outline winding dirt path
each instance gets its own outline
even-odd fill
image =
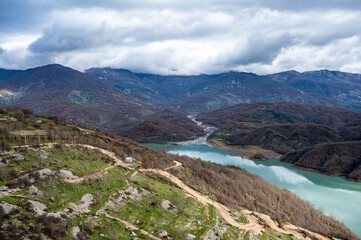
[[[176,164],[172,166],[164,169],[166,171],[167,171],[174,168],[182,166],[182,163],[179,162],[174,160],[173,162]]]
[[[142,234],[147,236],[153,239],[157,240],[161,240],[161,239],[153,235],[142,229],[136,227],[128,222],[116,217],[114,217],[106,213],[104,213],[105,216],[110,219],[115,220],[120,222],[129,228],[136,231],[140,231]]]
[[[288,223],[284,224],[281,229],[276,222],[271,219],[268,215],[248,210],[241,210],[241,211],[247,219],[247,224],[240,223],[235,220],[230,213],[230,209],[220,203],[215,201],[184,184],[183,181],[166,171],[173,168],[182,166],[181,162],[174,161],[176,164],[163,170],[157,169],[139,169],[139,171],[145,173],[150,172],[158,174],[168,179],[188,194],[196,199],[206,205],[209,204],[213,205],[217,210],[221,217],[229,224],[235,227],[246,230],[250,230],[256,234],[261,234],[264,230],[264,226],[259,224],[257,218],[260,218],[268,224],[273,229],[281,233],[290,234],[299,239],[310,239],[310,237],[305,236],[300,232],[303,232],[312,237],[321,240],[330,240],[327,237],[296,226]],[[97,172],[83,176],[83,177],[66,180],[67,182],[78,183],[89,179],[93,179],[101,177],[107,173],[111,169],[118,166],[131,170],[135,170],[134,168],[125,163],[119,158],[117,157],[115,153],[104,149],[89,145],[83,144],[66,144],[66,146],[79,146],[90,149],[97,150],[111,158],[114,159],[115,163],[108,167]],[[125,221],[115,217],[113,217],[106,213],[104,213],[107,218],[119,221],[134,230],[140,230],[143,234],[148,236],[153,239],[160,240],[160,239],[145,231],[136,227]],[[52,147],[57,143],[49,143],[41,145],[43,147]],[[19,147],[25,147],[32,148],[32,146],[27,145],[25,146],[16,146]]]
[[[180,179],[169,173],[163,170],[157,169],[142,169],[139,171],[146,172],[152,172],[163,176],[164,177],[168,178],[171,182],[175,184],[180,188],[193,197],[204,204],[209,204],[213,205],[224,220],[229,224],[236,227],[247,230],[251,230],[257,234],[261,234],[264,229],[264,227],[255,222],[253,219],[248,219],[250,215],[246,215],[248,220],[248,224],[243,224],[238,222],[231,216],[230,211],[227,207],[207,197],[183,183]]]
[[[110,172],[108,171],[118,166],[120,166],[126,169],[133,170],[135,169],[125,163],[119,158],[115,155],[115,153],[104,149],[89,145],[83,144],[77,144],[77,146],[79,146],[90,149],[95,150],[96,150],[111,158],[115,161],[114,164],[94,173],[89,174],[81,177],[76,177],[72,179],[70,179],[64,180],[71,183],[79,183],[87,180],[99,178]],[[68,146],[72,146],[70,143],[69,145],[65,145]]]

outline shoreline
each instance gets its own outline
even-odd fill
[[[229,145],[228,145],[221,140],[219,139],[211,139],[207,141],[207,145],[224,151],[230,154],[236,155],[241,157],[247,159],[254,161],[265,161],[272,158],[277,158],[281,157],[281,154],[279,154],[273,151],[264,149],[257,146],[251,145],[243,146],[233,145],[235,146]],[[259,157],[256,156],[259,155]]]

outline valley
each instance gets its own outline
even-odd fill
[[[3,179],[3,209],[23,203],[20,216],[17,211],[5,213],[5,237],[11,227],[21,235],[35,236],[39,234],[54,238],[69,236],[92,236],[96,239],[109,235],[111,239],[118,238],[183,239],[188,236],[192,239],[259,239],[266,238],[285,239],[289,236],[296,239],[358,239],[347,227],[360,236],[356,214],[349,214],[359,198],[359,183],[347,182],[339,176],[351,181],[361,181],[359,152],[361,140],[359,132],[361,115],[355,99],[347,106],[333,95],[324,96],[320,93],[302,93],[279,77],[232,72],[213,75],[185,76],[161,76],[150,74],[136,74],[126,70],[106,69],[90,69],[84,74],[57,64],[21,71],[0,71],[3,77],[0,81],[2,106],[1,115],[3,159],[8,159],[7,149],[13,149],[15,155],[27,160],[22,164],[4,160]],[[164,200],[166,205],[177,208],[177,213],[171,216],[159,211]],[[163,147],[173,153],[215,162],[216,166],[199,160],[167,154]],[[338,206],[344,189],[349,194],[347,207]],[[199,219],[202,211],[215,218],[198,220],[186,223],[186,219]],[[43,155],[54,154],[59,157],[43,160],[35,156],[38,151]],[[357,84],[357,76],[341,75],[351,84]],[[134,196],[129,202],[116,201],[122,194]],[[185,233],[183,226],[193,226],[195,221],[205,222]],[[37,191],[54,194],[54,200],[37,195]],[[117,230],[109,232],[109,220],[115,221]],[[161,150],[155,151],[136,142],[166,145],[147,145]],[[30,221],[29,213],[38,210],[40,214]],[[227,154],[205,145],[212,146],[242,157]],[[111,182],[114,177],[121,180],[119,187]],[[18,225],[23,218],[33,225]],[[49,220],[49,215],[59,214],[61,218]],[[339,196],[331,202],[325,202],[331,195]],[[72,161],[62,157],[75,154]],[[56,200],[57,195],[64,197],[61,203]],[[28,150],[16,145],[31,145]],[[38,172],[50,175],[38,178]],[[324,209],[327,216],[313,207]],[[329,71],[315,74],[329,76]],[[159,225],[160,217],[168,220]],[[198,209],[187,209],[189,203]],[[260,86],[269,86],[265,93]],[[48,220],[55,225],[45,225]],[[8,226],[15,219],[17,224]],[[332,178],[318,173],[336,176]],[[51,186],[58,191],[50,192]],[[95,184],[95,189],[87,184]],[[97,190],[104,193],[96,195]]]
[[[284,219],[279,215],[276,220],[266,214],[273,211],[269,207],[261,208],[247,204],[244,200],[234,202],[233,197],[222,192],[222,185],[215,185],[197,173],[200,169],[192,165],[193,160],[144,147],[126,139],[114,137],[99,132],[76,127],[60,121],[56,122],[45,118],[37,118],[30,112],[10,112],[2,109],[2,118],[15,121],[9,126],[7,122],[0,123],[3,140],[1,158],[0,205],[0,235],[2,239],[46,238],[51,239],[67,238],[82,239],[86,238],[97,239],[107,238],[114,239],[132,239],[136,237],[144,239],[260,239],[268,238],[287,239],[330,239],[330,235],[339,238],[357,238],[345,226],[334,219],[326,216],[294,195],[271,185],[241,169],[236,170],[238,175],[256,183],[248,194],[253,195],[261,192],[262,187],[271,187],[274,193],[291,197],[289,209],[282,209],[289,216]],[[298,211],[301,205],[323,220],[312,220],[306,212],[299,215],[301,219],[309,219],[300,226],[293,225],[298,221],[291,217],[290,211]],[[20,123],[28,129],[27,140],[22,136],[9,134],[13,126]],[[40,138],[29,133],[36,132],[43,128],[46,134]],[[212,177],[223,178],[220,174],[214,172]],[[214,171],[221,166],[213,165]],[[304,229],[311,226],[309,222],[313,223],[312,229]],[[284,197],[275,201],[285,201]],[[328,228],[320,227],[327,223]]]

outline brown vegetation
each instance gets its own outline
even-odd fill
[[[118,129],[117,133],[121,136],[127,137],[141,143],[151,142],[152,143],[162,143],[184,141],[193,139],[205,135],[204,130],[187,117],[181,114],[174,111],[168,110],[164,110],[163,112],[155,114],[150,118],[142,122],[138,121],[122,125]]]
[[[310,169],[314,171],[320,172],[335,176],[346,176],[348,180],[361,181],[361,141],[357,142],[329,143],[318,144],[302,150],[291,152],[285,155],[281,159],[281,161],[287,162],[295,164],[296,167]]]
[[[261,178],[237,167],[223,166],[216,164],[186,157],[173,156],[173,158],[182,163],[185,169],[174,168],[170,171],[189,185],[195,187],[200,191],[210,193],[216,197],[218,201],[230,207],[235,208],[239,206],[266,214],[279,222],[288,222],[322,234],[326,236],[344,239],[358,239],[354,234],[341,223],[332,217],[325,216],[321,211],[315,210],[311,204],[306,202],[287,190],[282,190],[276,186],[268,183]]]

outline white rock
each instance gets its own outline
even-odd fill
[[[41,169],[43,170],[39,170],[38,173],[40,174],[40,178],[42,179],[46,179],[44,178],[54,175],[55,172],[53,170],[47,169]]]
[[[134,162],[136,159],[132,157],[126,157],[125,160],[125,162],[130,163]]]
[[[75,177],[71,171],[65,170],[60,170],[58,174],[57,175],[62,179],[73,179]]]
[[[39,216],[44,214],[46,213],[45,210],[47,209],[46,205],[43,204],[39,202],[31,200],[28,200],[28,202],[30,202],[33,206],[33,208],[36,213],[36,215],[40,215]]]
[[[93,202],[94,196],[91,194],[87,194],[83,195],[83,196],[81,200],[82,202],[82,207],[86,209],[88,209]]]
[[[42,196],[43,194],[43,192],[39,190],[36,186],[32,185],[31,185],[28,190],[28,193],[32,195],[37,195]]]
[[[171,213],[177,213],[178,211],[177,207],[174,205],[168,200],[164,200],[161,205],[162,205],[162,208],[167,211]]]
[[[168,233],[164,230],[160,230],[156,233],[158,233],[160,237],[165,238],[163,237],[168,237]]]
[[[63,219],[61,215],[61,212],[56,212],[58,213],[47,213],[48,218],[49,217],[53,217],[59,219]]]
[[[5,197],[3,196],[7,196],[16,192],[20,191],[22,189],[18,188],[10,189],[6,186],[2,186],[1,188],[0,186],[0,198]]]
[[[11,213],[13,211],[19,208],[20,207],[4,202],[2,203],[0,203],[0,205],[3,209],[3,210],[6,215]]]
[[[77,226],[72,229],[72,234],[75,240],[78,240],[79,238],[77,236],[80,231],[80,230],[79,226]]]
[[[22,154],[18,153],[14,153],[13,155],[12,153],[12,161],[21,161],[25,160],[25,158]]]
[[[194,240],[196,236],[193,235],[189,233],[186,233],[185,235],[186,239],[192,240],[193,238]]]

